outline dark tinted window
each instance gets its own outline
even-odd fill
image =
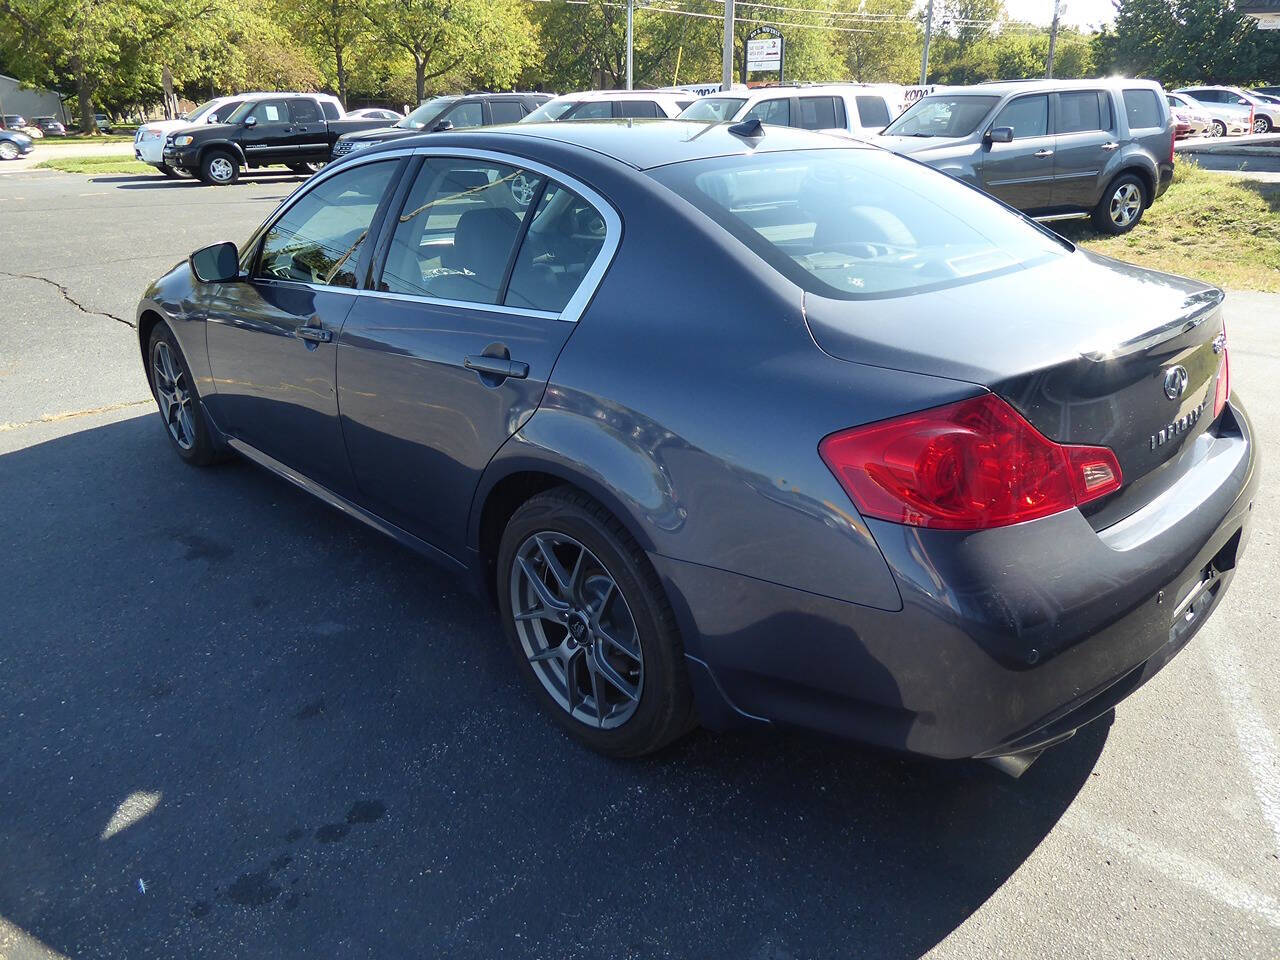
[[[1057,129],[1058,133],[1070,133],[1103,129],[1099,101],[1098,91],[1072,91],[1058,94],[1059,111]]]
[[[535,200],[544,180],[540,175],[490,161],[459,158],[427,158],[417,176],[396,224],[379,288],[391,292],[478,303],[498,303],[505,272],[530,204]]]
[[[1016,98],[1006,105],[997,115],[992,127],[1013,127],[1014,139],[1019,139],[1046,135],[1048,130],[1048,95],[1034,95]]]
[[[613,117],[613,101],[586,101],[576,105],[568,111],[561,119],[572,119],[576,120],[587,119],[604,119]]]
[[[396,159],[360,165],[323,180],[292,206],[267,232],[263,239],[257,272],[262,277],[344,287],[356,287],[355,272],[363,244],[375,213],[398,165]]]
[[[783,152],[726,157],[671,164],[651,171],[651,176],[694,204],[793,282],[816,294],[849,299],[899,294],[922,289],[944,287],[989,274],[1020,268],[1069,251],[1065,247],[972,188],[885,151],[839,149]]]
[[[288,101],[290,117],[291,122],[301,124],[316,123],[322,118],[316,102],[309,99],[299,98]]]
[[[1148,89],[1126,89],[1122,93],[1130,129],[1150,128],[1162,126],[1162,117],[1156,92]]]
[[[513,270],[505,300],[506,305],[556,312],[562,311],[576,291],[601,249],[607,231],[604,219],[590,203],[565,187],[552,184],[546,189],[526,235]]]
[[[455,128],[461,128],[483,126],[483,114],[482,105],[478,100],[461,103],[449,110],[442,116],[441,121],[447,120],[452,123]]]
[[[329,101],[322,101],[321,105],[324,115],[327,120],[338,120],[340,115],[336,105]]]
[[[887,126],[891,120],[889,110],[883,98],[872,96],[856,96],[856,103],[861,127],[873,129],[881,129]]]
[[[651,101],[623,100],[619,102],[620,117],[632,118],[655,118],[660,115],[656,103]]]
[[[491,101],[490,106],[493,124],[516,123],[524,116],[524,109],[518,101]]]
[[[743,116],[743,120],[758,118],[762,123],[778,125],[790,125],[790,102],[788,98],[762,100],[748,110]]]
[[[831,129],[844,126],[842,115],[843,111],[838,109],[836,98],[827,96],[821,97],[799,97],[799,124],[800,128],[815,130]]]

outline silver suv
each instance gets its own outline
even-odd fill
[[[1013,207],[1045,221],[1090,216],[1099,230],[1113,234],[1125,233],[1138,223],[1147,207],[1166,190],[1172,178],[1175,124],[1160,85],[1151,81],[1108,79],[1091,81],[1038,80],[991,83],[940,90],[918,101],[887,127],[879,142],[893,151],[910,156],[979,187]]]

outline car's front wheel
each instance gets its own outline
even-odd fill
[[[1220,120],[1214,120],[1209,132],[1211,137],[1219,138],[1227,136],[1227,127],[1224,121]]]
[[[151,333],[148,349],[148,371],[151,387],[170,440],[179,456],[191,465],[206,466],[220,459],[219,451],[199,408],[199,399],[190,370],[172,332],[165,323],[157,323]]]
[[[201,178],[206,184],[218,186],[233,184],[239,179],[239,165],[234,157],[224,151],[212,151],[204,156],[201,162]]]
[[[1123,174],[1111,183],[1093,213],[1093,220],[1096,227],[1103,232],[1114,235],[1126,233],[1140,221],[1147,204],[1145,188],[1141,179],[1134,174]]]
[[[18,158],[20,152],[16,144],[9,140],[0,141],[0,160],[13,160]]]
[[[675,618],[656,574],[640,546],[614,517],[585,495],[569,488],[557,488],[532,498],[515,512],[503,533],[497,564],[497,586],[500,610],[513,649],[539,700],[568,732],[597,751],[614,756],[639,756],[659,749],[693,728],[694,718],[692,699]]]
[[[1260,115],[1255,117],[1253,128],[1254,134],[1264,134],[1269,133],[1272,129],[1272,122],[1268,116]]]

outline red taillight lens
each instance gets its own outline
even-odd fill
[[[1114,453],[1106,447],[1064,446],[1047,439],[1003,400],[989,394],[937,408],[831,434],[819,444],[819,454],[863,515],[915,526],[949,529],[978,529],[1002,526],[1046,516],[1101,497],[1119,488],[1124,480]]]
[[[1228,400],[1230,393],[1229,366],[1229,353],[1227,343],[1225,324],[1220,335],[1222,359],[1216,385],[1213,414],[1214,420],[1221,414]]]

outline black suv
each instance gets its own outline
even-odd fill
[[[333,146],[332,157],[336,159],[358,149],[389,140],[427,132],[440,132],[446,130],[517,122],[552,98],[552,94],[512,92],[508,93],[479,93],[438,97],[428,100],[392,126],[341,136]]]
[[[165,165],[200,177],[208,185],[234,184],[242,169],[284,164],[299,173],[314,169],[328,161],[335,141],[343,134],[381,126],[385,121],[374,119],[342,119],[338,102],[329,96],[283,93],[245,101],[222,122],[201,124],[183,129],[167,136],[163,156]]]

